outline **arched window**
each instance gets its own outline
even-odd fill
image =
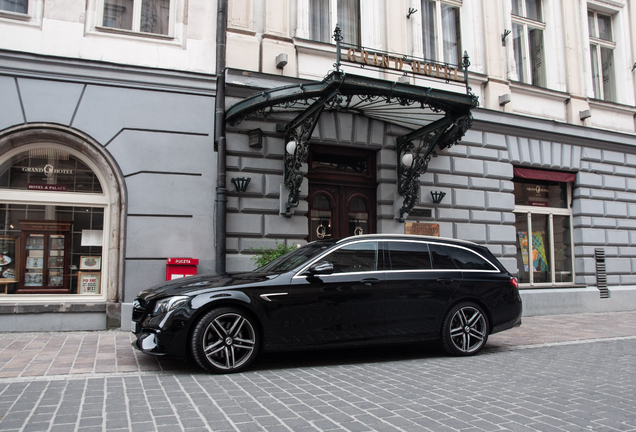
[[[103,170],[109,164],[99,160],[98,153],[87,143],[71,135],[67,136],[69,145],[64,145],[64,134],[29,130],[23,130],[10,138],[14,148],[3,153],[8,136],[0,136],[0,293],[9,295],[0,296],[0,302],[30,301],[39,296],[62,301],[119,300],[119,236],[111,235],[119,232],[119,192],[113,193],[119,186],[113,186],[113,171]]]

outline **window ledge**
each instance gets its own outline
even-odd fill
[[[321,42],[305,39],[298,38],[294,38],[293,41],[299,52],[308,53],[316,52],[317,51],[334,55],[334,62],[335,60],[336,48],[335,44]]]
[[[519,284],[519,290],[545,289],[550,289],[555,288],[553,289],[570,288],[586,288],[589,286],[585,285],[572,283],[566,283],[562,284],[546,284],[542,285],[536,284],[538,285]]]
[[[0,11],[0,17],[2,18],[6,18],[18,20],[23,21],[30,21],[32,17],[29,15],[15,12],[5,11],[1,10],[3,11]]]
[[[636,116],[636,107],[631,105],[622,104],[617,102],[608,101],[597,99],[589,99],[588,102],[591,108],[592,107],[612,110],[616,112],[628,112],[632,113]]]
[[[537,86],[516,81],[510,81],[510,87],[513,91],[529,95],[535,95],[561,102],[565,103],[570,99],[570,95],[568,93]]]
[[[31,314],[54,313],[85,313],[89,312],[93,313],[98,312],[106,312],[107,304],[105,300],[100,301],[102,302],[90,303],[44,303],[40,304],[32,303],[0,304],[0,315],[17,314]]]
[[[150,33],[140,32],[136,32],[128,30],[109,27],[95,26],[95,30],[99,32],[117,34],[121,35],[132,36],[136,38],[145,38],[161,40],[166,41],[174,41],[176,37],[166,35]]]

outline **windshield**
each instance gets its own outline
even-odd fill
[[[279,273],[289,271],[304,264],[315,257],[333,246],[334,242],[330,241],[325,242],[313,242],[284,255],[269,263],[255,270],[258,272],[277,272]]]

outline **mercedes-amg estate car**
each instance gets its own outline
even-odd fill
[[[461,356],[477,354],[484,346],[490,334],[520,325],[522,308],[517,282],[486,247],[469,242],[433,237],[390,235],[366,235],[337,240],[311,242],[252,272],[233,275],[194,276],[171,281],[141,292],[133,303],[132,330],[137,337],[133,345],[145,353],[183,358],[190,356],[202,367],[211,372],[236,372],[247,368],[260,351],[292,350],[439,340],[448,353]]]

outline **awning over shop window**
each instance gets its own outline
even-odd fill
[[[574,183],[576,175],[575,173],[562,172],[545,170],[532,169],[528,168],[514,167],[513,171],[514,177],[535,180],[541,180],[548,181],[559,182]]]

